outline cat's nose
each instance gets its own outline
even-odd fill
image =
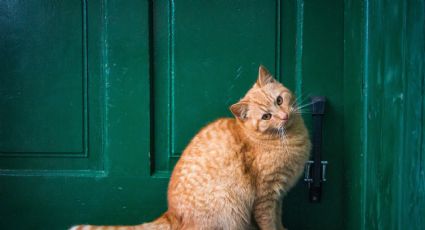
[[[288,120],[289,116],[288,113],[283,112],[279,114],[279,118],[282,120]]]

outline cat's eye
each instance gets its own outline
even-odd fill
[[[283,98],[280,96],[278,96],[276,100],[277,105],[281,105],[283,102]]]
[[[262,118],[264,120],[270,120],[272,115],[269,113],[267,113],[263,115]]]

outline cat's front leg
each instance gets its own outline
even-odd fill
[[[276,220],[276,225],[278,230],[288,230],[283,226],[282,219],[282,198],[281,198],[277,200],[276,217],[277,217]]]
[[[266,195],[261,196],[257,197],[254,203],[254,217],[257,224],[261,230],[282,230],[283,228],[282,224],[281,223],[277,223],[279,219],[277,215],[278,202],[277,201],[274,197],[266,194]]]

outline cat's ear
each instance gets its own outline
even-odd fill
[[[235,104],[234,104],[231,106],[230,107],[231,112],[233,113],[235,117],[241,120],[245,120],[247,116],[248,108],[248,104],[243,102],[239,102]]]
[[[266,68],[262,65],[259,66],[258,78],[256,83],[261,87],[265,86],[266,84],[275,82],[275,80]]]

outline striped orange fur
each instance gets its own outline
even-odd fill
[[[248,229],[279,230],[284,229],[281,219],[281,199],[296,182],[302,173],[305,162],[308,158],[311,146],[306,128],[302,119],[296,108],[294,95],[280,83],[276,81],[264,67],[260,66],[257,81],[241,100],[229,108],[236,117],[219,119],[203,128],[191,141],[174,168],[168,188],[168,209],[166,213],[153,222],[135,226],[75,226],[72,230],[103,229],[141,229],[164,230],[195,230],[220,229],[236,230]]]

